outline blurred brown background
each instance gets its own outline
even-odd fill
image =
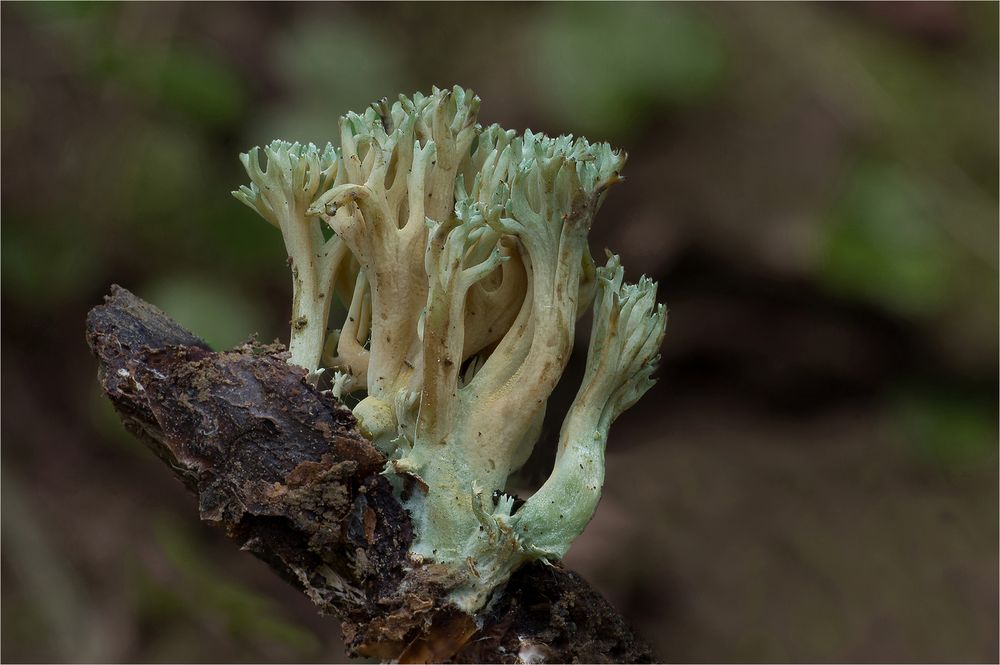
[[[622,254],[630,276],[655,275],[671,311],[660,384],[611,431],[605,499],[567,560],[606,594],[669,661],[998,661],[997,403],[998,91],[998,4],[259,4],[2,4],[2,657],[6,661],[342,661],[337,624],[197,519],[194,501],[157,461],[123,431],[97,390],[94,365],[83,340],[84,315],[116,281],[156,304],[221,348],[258,331],[263,339],[285,338],[291,291],[280,236],[228,195],[244,179],[236,154],[271,138],[324,141],[335,136],[336,116],[385,95],[459,83],[481,94],[483,122],[607,140],[629,151],[628,181],[611,194],[592,235],[595,254],[607,246]],[[559,421],[554,417],[519,487],[541,481]],[[582,369],[582,346],[551,411],[567,405]]]

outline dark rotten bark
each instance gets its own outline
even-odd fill
[[[303,369],[288,365],[283,347],[248,344],[228,352],[212,352],[204,342],[125,289],[115,286],[104,304],[89,312],[86,337],[99,363],[99,381],[127,428],[146,443],[198,497],[201,519],[224,528],[227,535],[309,596],[321,612],[339,617],[349,650],[356,654],[408,662],[446,661],[473,662],[649,662],[652,653],[601,595],[577,575],[557,565],[537,563],[521,568],[478,617],[470,618],[443,602],[450,583],[447,573],[434,565],[413,566],[406,555],[412,537],[410,521],[381,474],[385,457],[357,432],[351,412],[305,382]]]

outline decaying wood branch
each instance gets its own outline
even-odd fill
[[[339,618],[348,648],[357,655],[408,662],[651,662],[651,649],[631,631],[610,604],[577,575],[560,566],[537,563],[521,568],[477,617],[469,617],[443,601],[450,583],[447,572],[431,564],[413,565],[406,555],[412,536],[409,518],[381,474],[386,458],[357,431],[350,411],[305,382],[305,370],[288,364],[283,346],[248,344],[227,352],[212,352],[204,342],[125,289],[115,286],[105,304],[89,312],[86,337],[99,364],[99,381],[127,428],[146,443],[198,497],[201,519],[223,528],[230,538],[266,562],[285,579],[302,590],[322,612]]]

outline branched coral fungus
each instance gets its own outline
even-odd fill
[[[294,276],[290,362],[304,366],[315,380],[322,361],[334,374],[334,394],[356,393],[361,398],[354,410],[361,429],[390,458],[385,470],[414,521],[413,560],[442,564],[453,573],[452,601],[466,611],[477,611],[518,565],[533,558],[559,559],[594,514],[604,477],[604,447],[611,422],[648,390],[666,322],[665,309],[656,303],[656,284],[645,279],[625,285],[618,257],[610,256],[605,267],[596,269],[586,238],[608,188],[620,180],[625,155],[607,145],[569,136],[554,138],[528,131],[519,136],[496,125],[484,128],[475,123],[480,99],[460,87],[374,105],[363,113],[340,118],[340,150],[275,142],[265,149],[266,169],[261,168],[257,147],[241,157],[253,184],[233,194],[282,231]],[[547,401],[571,356],[576,320],[594,302],[594,321],[585,378],[563,426],[555,466],[549,480],[516,512],[511,497],[492,498],[527,458],[538,436]],[[332,294],[343,297],[348,315],[340,329],[326,334]],[[326,241],[320,224],[328,225],[333,235]]]

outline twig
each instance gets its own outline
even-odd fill
[[[621,616],[579,576],[559,566],[536,563],[521,568],[478,616],[470,617],[444,601],[450,572],[433,564],[414,565],[406,555],[413,535],[409,519],[381,472],[386,458],[357,431],[350,411],[306,383],[304,369],[288,364],[283,346],[248,344],[228,352],[213,352],[201,340],[122,287],[114,286],[105,304],[89,312],[86,337],[99,364],[99,380],[126,427],[149,446],[198,497],[201,519],[223,528],[234,541],[269,564],[279,575],[306,593],[322,613],[339,617],[348,649],[355,655],[412,662],[651,662],[653,653],[627,626]]]

